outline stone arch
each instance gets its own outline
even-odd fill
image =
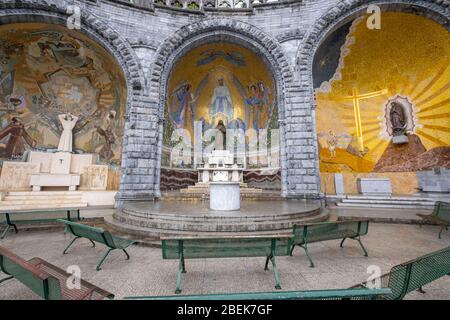
[[[313,117],[311,120],[314,126],[313,130],[316,137],[315,110],[316,105],[313,82],[313,63],[316,52],[322,42],[330,34],[343,25],[365,14],[369,5],[374,4],[380,7],[382,12],[402,12],[414,14],[426,17],[435,21],[450,31],[450,5],[447,1],[433,0],[419,0],[414,2],[407,0],[339,0],[338,4],[333,4],[324,14],[314,21],[311,27],[305,35],[301,44],[298,49],[296,57],[296,70],[297,76],[301,79],[304,90],[304,98],[308,103],[309,107],[312,111]],[[320,170],[317,168],[319,179],[320,182]],[[318,153],[318,146],[316,141],[316,150]]]
[[[118,32],[114,30],[95,16],[82,10],[81,13],[81,30],[77,30],[99,44],[116,60],[123,72],[127,88],[125,132],[133,125],[130,122],[130,116],[141,101],[145,91],[144,84],[144,77],[140,67],[139,61],[130,44],[120,36]],[[34,2],[36,1],[15,1],[6,3],[0,4],[0,24],[23,23],[29,23],[36,22],[61,25],[65,26],[68,17],[67,10],[67,6],[60,2],[46,1]],[[124,136],[122,155],[122,170],[120,189],[124,188],[122,182],[126,165],[126,159],[129,152],[127,140],[128,136]]]
[[[430,18],[443,26],[450,31],[450,5],[446,2],[438,0],[421,0],[412,2],[407,0],[398,0],[394,1],[384,0],[340,0],[338,4],[331,7],[325,11],[326,13],[316,20],[304,39],[297,53],[296,63],[302,79],[308,79],[307,85],[311,100],[314,101],[312,74],[312,67],[315,54],[321,42],[332,32],[345,23],[365,14],[368,6],[372,4],[380,6],[382,11],[397,11],[416,14]]]
[[[86,13],[82,10],[81,15],[82,24],[80,32],[102,45],[118,62],[124,72],[128,88],[128,96],[131,97],[143,89],[143,75],[140,70],[138,60],[128,42],[120,36],[118,32],[114,30],[94,15]],[[0,24],[41,22],[44,23],[65,25],[69,15],[66,13],[67,7],[59,2],[43,1],[39,2],[29,1],[14,1],[0,5]],[[127,105],[129,111],[132,99],[128,99]]]
[[[155,169],[155,191],[159,193],[160,167],[162,144],[162,138],[164,111],[168,81],[173,64],[188,51],[205,43],[221,41],[229,42],[241,45],[257,53],[264,61],[273,75],[276,82],[278,107],[280,112],[279,119],[283,123],[280,135],[281,144],[280,159],[282,170],[282,195],[289,196],[289,184],[295,192],[295,181],[288,179],[289,171],[296,165],[290,165],[286,147],[290,132],[285,130],[288,126],[286,120],[289,115],[296,88],[292,67],[288,62],[279,43],[263,31],[247,23],[232,19],[218,18],[211,18],[181,28],[171,37],[165,40],[156,53],[152,72],[150,76],[149,95],[156,100],[155,105],[159,120],[159,132],[157,162]]]

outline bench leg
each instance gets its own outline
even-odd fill
[[[10,276],[6,277],[2,279],[0,279],[0,284],[6,281],[15,278],[13,276]]]
[[[441,227],[440,231],[438,235],[438,238],[441,239],[441,236],[444,229],[444,227]]]
[[[179,267],[177,272],[176,287],[175,294],[179,294],[182,292],[181,287],[181,279],[182,273],[186,273],[185,268],[184,259],[180,258],[179,263]]]
[[[293,253],[296,245],[294,244],[293,244],[291,249],[290,252],[290,256],[293,256]]]
[[[125,254],[127,256],[127,260],[130,260],[130,256],[129,255],[125,249],[122,249],[122,250]]]
[[[313,268],[315,267],[315,265],[312,258],[309,254],[306,243],[305,245],[300,245],[305,251],[306,254],[308,259],[310,262],[310,267]]]
[[[276,283],[275,288],[279,290],[283,289],[281,288],[279,276],[276,264],[275,258],[274,256],[270,258],[270,259],[272,263],[273,269],[273,273],[275,280]]]
[[[439,239],[441,239],[441,236],[444,229],[447,231],[448,231],[448,227],[446,226],[442,226],[440,231],[439,234]]]
[[[92,247],[95,247],[95,242],[90,239],[88,240],[92,243]]]
[[[9,214],[7,212],[6,216],[6,220],[7,226],[3,232],[2,233],[0,237],[0,239],[4,239],[7,233],[11,227],[13,227],[16,234],[18,233],[18,230],[16,224],[14,224],[11,222]]]
[[[75,238],[71,240],[71,241],[66,247],[63,252],[64,255],[65,253],[66,255],[67,251],[76,240],[80,238],[79,237],[75,237]]]
[[[367,257],[368,257],[368,253],[361,241],[360,238],[361,237],[358,237],[354,240],[357,240],[361,247],[364,252],[364,256]]]
[[[5,228],[0,236],[0,239],[4,239],[11,226],[9,225],[7,225],[6,228]]]
[[[426,294],[426,290],[425,292],[421,286],[419,289],[417,289],[418,292],[422,294]]]
[[[346,239],[347,238],[343,238],[343,239],[340,244],[340,247],[343,248],[343,245]]]
[[[264,270],[267,271],[268,269],[268,265],[269,261],[271,258],[271,256],[267,256],[265,264],[265,266]]]
[[[96,268],[97,271],[100,271],[101,270],[101,266],[111,251],[115,249],[108,249],[108,250],[104,255],[98,264]]]

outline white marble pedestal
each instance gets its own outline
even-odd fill
[[[240,182],[210,182],[210,209],[218,211],[235,211],[240,210]]]

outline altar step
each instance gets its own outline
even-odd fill
[[[370,196],[356,196],[347,196],[336,203],[336,206],[341,207],[350,207],[373,208],[384,208],[407,209],[432,209],[437,199],[411,196],[394,196],[390,197]]]
[[[25,191],[23,192],[6,192],[2,194],[0,201],[0,210],[36,210],[38,209],[78,207],[87,207],[87,203],[82,201],[83,192],[73,191],[51,191],[29,192]]]
[[[105,221],[109,226],[118,231],[138,236],[147,237],[153,237],[157,238],[162,237],[191,236],[226,236],[255,235],[291,234],[293,225],[301,223],[310,223],[326,221],[330,218],[329,213],[314,211],[309,214],[299,213],[291,217],[281,217],[277,218],[273,217],[264,221],[250,217],[239,220],[231,221],[224,221],[224,219],[210,220],[203,218],[191,221],[178,217],[161,217],[151,219],[135,216],[121,212],[116,212],[113,217],[105,217]]]
[[[198,195],[209,195],[209,183],[199,182],[192,186],[187,187],[189,188],[181,189],[180,192],[181,194]],[[247,183],[240,182],[240,189],[241,195],[248,195],[259,194],[263,192],[263,190],[261,189],[249,187]]]
[[[189,187],[191,188],[180,190],[181,193],[186,194],[209,194],[209,189],[201,188]],[[241,194],[256,194],[261,193],[264,191],[262,189],[248,188],[244,188],[246,189],[241,189]]]
[[[169,192],[162,192],[161,195],[160,201],[205,201],[209,200],[209,192],[188,193],[186,192],[183,193],[179,191],[171,191]],[[241,200],[258,201],[279,201],[284,199],[281,195],[281,191],[277,192],[277,191],[270,192],[263,190],[261,192],[247,193],[241,193]]]

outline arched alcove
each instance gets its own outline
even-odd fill
[[[207,162],[207,156],[214,148],[214,137],[208,136],[221,120],[228,131],[225,148],[234,156],[236,163],[245,168],[244,181],[251,187],[281,191],[279,152],[280,148],[277,97],[274,75],[270,72],[270,68],[252,51],[240,45],[224,42],[212,42],[192,49],[181,57],[174,65],[168,83],[168,97],[166,102],[164,136],[161,169],[163,170],[161,190],[172,190],[188,186],[188,176],[192,175],[191,183],[197,181],[196,169]]]
[[[438,15],[424,14],[428,9],[418,12],[400,12],[402,7],[398,4],[381,11],[381,29],[368,29],[367,22],[368,14],[349,21],[345,18],[338,27],[333,27],[321,40],[315,51],[313,67],[313,77],[316,111],[316,126],[319,144],[322,187],[329,193],[334,193],[332,180],[335,173],[343,174],[346,193],[357,193],[356,178],[387,177],[392,181],[394,194],[415,194],[419,188],[416,172],[441,167],[449,167],[450,137],[448,130],[449,116],[445,109],[450,98],[448,89],[450,78],[448,58],[450,54],[450,37],[446,24],[439,23]]]
[[[126,147],[122,149],[121,145],[124,138],[124,127],[128,125],[128,116],[135,108],[143,93],[143,77],[136,58],[130,46],[120,35],[97,18],[85,12],[81,12],[81,30],[70,30],[66,28],[67,16],[65,5],[51,5],[46,2],[38,3],[22,3],[18,6],[13,2],[3,4],[0,14],[0,21],[3,25],[2,29],[15,24],[26,24],[47,25],[49,31],[53,28],[59,30],[49,36],[56,36],[57,32],[74,36],[68,36],[77,50],[88,52],[86,56],[93,55],[93,51],[99,53],[97,58],[86,59],[91,63],[84,64],[83,67],[91,68],[89,77],[86,73],[86,84],[96,76],[92,74],[101,69],[102,76],[97,79],[99,88],[91,90],[95,106],[99,106],[100,112],[91,114],[91,118],[97,118],[98,126],[105,129],[105,125],[101,125],[98,121],[108,122],[106,113],[111,114],[106,110],[114,111],[112,116],[116,122],[121,122],[117,127],[121,128],[114,138],[114,143],[110,140],[111,148],[98,145],[94,146],[86,137],[89,133],[95,135],[93,127],[85,126],[80,126],[80,134],[85,137],[79,139],[75,138],[75,147],[80,153],[87,152],[101,153],[99,162],[105,164],[114,163],[114,173],[109,180],[111,184],[109,188],[118,190],[122,163],[122,153],[126,155]],[[51,141],[40,145],[39,149],[50,149],[55,143]],[[70,83],[74,77],[67,74],[67,70],[62,70],[59,74],[64,73]],[[43,48],[43,52],[48,52],[50,56],[54,56],[51,48]],[[49,70],[48,74],[42,74],[46,78],[53,70]],[[83,48],[82,42],[86,42],[86,49]],[[55,136],[58,129],[52,128]],[[116,80],[119,85],[111,85]],[[91,88],[95,88],[95,84],[91,84]],[[89,112],[85,112],[86,119]],[[115,71],[108,70],[109,67]],[[101,112],[105,117],[100,116]],[[29,81],[33,81],[31,76]]]
[[[281,122],[285,121],[286,113],[289,106],[289,99],[293,93],[289,89],[293,84],[293,80],[288,63],[279,44],[259,29],[239,21],[228,19],[210,19],[182,28],[171,39],[167,39],[155,55],[155,66],[152,72],[152,80],[150,84],[150,97],[157,94],[159,98],[158,111],[160,120],[165,118],[164,112],[169,95],[168,90],[169,78],[175,63],[188,52],[203,45],[214,43],[227,43],[240,46],[252,52],[258,56],[273,76],[276,96],[272,97],[278,108],[278,117]],[[284,124],[280,129],[280,169],[282,194],[287,195],[289,187],[287,177],[289,168],[286,150],[286,142]],[[158,160],[161,160],[163,145],[163,122],[161,120],[159,130]],[[160,190],[160,175],[161,161],[156,167],[156,190]],[[290,189],[295,189],[296,185],[292,184]]]

